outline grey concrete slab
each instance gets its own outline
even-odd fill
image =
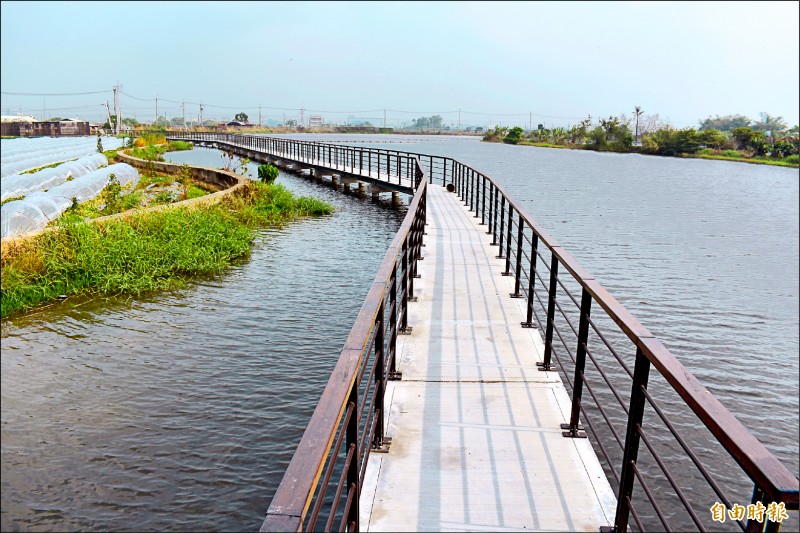
[[[559,425],[569,418],[570,400],[558,373],[538,371],[535,363],[543,358],[543,345],[539,331],[519,326],[525,315],[523,300],[510,298],[514,279],[502,276],[504,260],[496,259],[497,247],[489,247],[491,237],[455,195],[438,186],[429,186],[427,235],[414,292],[419,301],[409,304],[411,334],[398,339],[398,368],[403,374],[402,381],[390,382],[387,389],[387,434],[393,439],[388,454],[371,454],[361,496],[361,527],[368,531],[500,531],[529,529],[543,531],[593,531],[612,522],[615,498],[588,439],[564,439]]]

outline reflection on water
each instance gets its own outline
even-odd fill
[[[184,289],[138,297],[72,299],[2,323],[2,530],[256,529],[282,476],[403,213],[282,173],[280,181],[296,192],[318,196],[336,205],[336,214],[262,230],[250,257],[218,276],[196,280]],[[372,146],[452,156],[496,178],[591,272],[783,461],[796,469],[798,457],[798,182],[796,170],[717,162],[513,147],[463,139],[402,137],[403,143]],[[171,154],[173,161],[220,167],[218,150],[197,149]],[[331,135],[329,139],[388,141],[393,138]]]

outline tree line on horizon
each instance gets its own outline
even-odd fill
[[[596,122],[589,116],[578,124],[567,128],[557,127],[549,129],[539,124],[536,130],[526,131],[520,126],[509,128],[497,126],[485,134],[484,140],[512,144],[525,143],[546,144],[601,151],[624,152],[636,152],[658,155],[703,154],[736,157],[768,157],[797,163],[800,141],[798,126],[789,128],[783,117],[761,112],[758,121],[739,114],[709,117],[699,122],[699,127],[675,128],[655,115],[644,115],[640,107],[636,107],[632,118],[623,114],[600,119]]]

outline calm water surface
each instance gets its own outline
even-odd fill
[[[252,530],[257,529],[331,370],[387,246],[404,214],[282,173],[280,181],[298,193],[318,196],[336,205],[336,214],[261,231],[251,256],[221,276],[194,281],[188,288],[165,294],[65,302],[2,323],[2,530]],[[368,145],[455,157],[496,178],[589,271],[643,323],[795,473],[798,469],[798,239],[798,170],[733,163],[555,150],[481,143],[473,139],[402,137],[402,143]],[[197,149],[171,155],[173,161],[219,167],[219,151]],[[330,135],[314,139],[394,141],[399,137]]]

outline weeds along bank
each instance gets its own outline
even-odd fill
[[[233,177],[234,187],[195,199],[148,209],[123,212],[117,215],[89,220],[80,212],[67,213],[58,221],[58,226],[33,237],[4,242],[0,264],[2,271],[0,315],[4,317],[71,295],[99,293],[135,293],[181,287],[192,275],[220,273],[235,260],[248,256],[257,226],[283,223],[299,217],[330,214],[333,209],[330,205],[311,197],[296,197],[279,184],[267,184]],[[220,177],[231,173],[193,167],[193,172]],[[139,165],[170,165],[151,161]],[[121,159],[131,161],[131,157],[120,154]]]

